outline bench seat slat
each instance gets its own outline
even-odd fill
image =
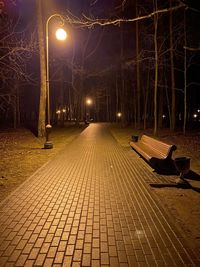
[[[141,154],[143,154],[147,156],[143,156],[148,159],[149,159],[153,157],[155,157],[161,159],[165,159],[167,157],[166,154],[163,153],[159,151],[159,149],[152,148],[147,145],[148,144],[142,143],[137,143],[139,144],[132,142],[131,141],[130,145],[137,150],[139,150],[137,151]]]
[[[148,152],[152,152],[147,150],[147,146],[145,146],[145,145],[141,143],[139,144],[132,142],[130,144],[132,148],[133,148],[140,154],[145,158],[148,159],[152,158],[151,157]]]

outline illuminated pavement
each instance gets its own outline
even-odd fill
[[[144,181],[154,176],[152,170],[132,151],[123,148],[117,143],[103,124],[91,124],[87,129],[58,155],[40,169],[0,205],[0,267],[7,266],[111,266],[150,266],[200,266],[200,262],[170,221],[172,221],[163,211],[159,204],[152,195],[148,184]]]

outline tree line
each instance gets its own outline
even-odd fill
[[[81,46],[75,39],[71,40],[70,54],[65,58],[61,55],[56,55],[52,51],[51,72],[52,81],[50,79],[51,91],[51,117],[53,122],[57,108],[64,109],[68,112],[68,119],[76,119],[77,123],[84,118],[86,109],[84,100],[88,95],[94,98],[93,115],[96,120],[117,121],[116,113],[121,111],[123,124],[134,123],[135,128],[142,128],[153,127],[155,135],[160,127],[169,127],[173,131],[180,126],[185,134],[188,122],[191,118],[192,106],[194,100],[190,95],[198,96],[197,89],[199,85],[191,71],[198,69],[196,62],[199,57],[198,40],[192,20],[198,21],[199,11],[189,3],[177,0],[170,0],[163,3],[153,0],[151,4],[147,1],[130,1],[120,1],[114,10],[105,11],[98,15],[98,19],[94,15],[95,5],[100,5],[97,0],[89,10],[87,2],[83,7],[84,15],[75,15],[71,10],[72,3],[68,0],[68,8],[62,15],[68,27],[81,41]],[[1,18],[0,51],[1,92],[0,101],[1,113],[8,114],[12,107],[15,120],[15,125],[20,123],[20,88],[28,84],[38,85],[39,89],[37,119],[37,128],[38,136],[44,136],[46,121],[46,67],[45,44],[45,22],[49,15],[41,0],[36,0],[35,11],[37,15],[36,27],[32,34],[27,34],[28,28],[20,32],[19,28],[20,20],[11,20],[1,7]],[[29,59],[37,54],[40,78],[35,78],[29,67]],[[12,101],[5,100],[5,94],[13,95]],[[54,87],[59,87],[58,95],[54,95]]]

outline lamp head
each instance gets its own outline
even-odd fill
[[[57,39],[62,41],[66,40],[67,36],[68,38],[67,32],[62,28],[58,28],[60,29],[57,29],[56,33],[56,37]]]

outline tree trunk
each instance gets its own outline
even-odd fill
[[[154,39],[155,57],[155,74],[154,91],[154,135],[157,135],[157,102],[158,84],[158,55],[157,40],[157,36],[158,20],[158,16],[156,13],[154,16]],[[156,0],[154,4],[154,9],[156,12],[157,8],[157,0]]]
[[[120,102],[122,116],[121,120],[123,127],[126,123],[126,118],[125,101],[125,90],[124,73],[123,63],[124,53],[124,37],[123,24],[121,24],[120,27],[120,72],[121,78],[121,91],[120,96],[121,104]],[[123,13],[123,8],[122,11]]]
[[[40,61],[40,95],[39,108],[38,127],[38,137],[44,137],[45,135],[46,107],[46,65],[45,50],[44,31],[43,23],[42,8],[42,2],[41,0],[37,0],[36,2],[37,12],[37,16],[38,36],[39,43]]]
[[[176,113],[175,106],[176,105],[175,100],[175,84],[174,67],[173,49],[173,23],[172,10],[170,10],[170,61],[171,79],[171,85],[172,95],[171,112],[171,117],[170,126],[170,130],[173,131],[175,130]],[[172,6],[172,0],[170,0],[170,9]]]
[[[163,126],[163,117],[162,117],[164,112],[163,105],[164,105],[163,96],[163,88],[161,88],[163,87],[159,88],[158,97],[159,100],[158,105],[158,127],[160,130]]]
[[[17,126],[20,126],[21,122],[20,106],[20,98],[19,89],[17,86],[16,91],[16,106],[17,112],[16,110],[17,114]]]
[[[73,49],[71,61],[71,67],[72,65],[71,74],[71,94],[70,92],[70,88],[69,91],[69,100],[70,116],[70,120],[74,119],[76,115],[75,114],[75,99],[77,92],[76,94],[75,81],[75,75],[74,71],[75,61],[75,42],[73,42],[72,45]]]
[[[116,116],[119,110],[119,95],[118,80],[118,73],[116,73],[115,87],[116,89],[116,109],[115,120],[117,123],[117,116]]]
[[[14,103],[13,108],[13,128],[16,129],[17,127],[17,99],[16,95],[14,96],[13,105]]]
[[[146,91],[144,88],[144,114],[143,129],[146,130],[147,126],[147,114],[148,106],[150,91],[149,93],[150,83],[150,64],[149,62],[147,72],[147,76]],[[145,84],[144,87],[145,89]]]
[[[137,19],[136,24],[136,81],[137,87],[136,85],[137,99],[137,127],[139,130],[140,126],[140,119],[141,114],[140,105],[140,70],[139,53],[139,24],[138,26],[139,22]],[[136,17],[138,16],[137,3],[136,4]]]
[[[186,16],[185,12],[186,12],[184,9],[184,48],[185,46],[184,53],[184,114],[183,131],[184,136],[186,133],[186,129],[187,113],[187,52],[186,48],[187,44],[186,37]]]

